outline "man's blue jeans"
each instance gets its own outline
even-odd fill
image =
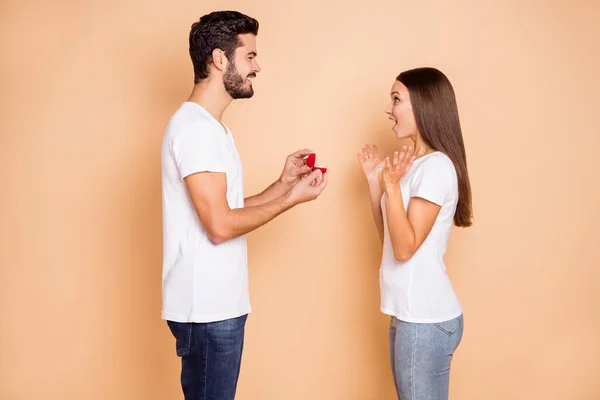
[[[181,381],[182,389],[186,400],[233,400],[235,396],[240,369],[243,348],[244,332],[247,314],[240,317],[211,323],[183,323],[167,321],[169,327],[176,340],[176,353],[182,358]]]

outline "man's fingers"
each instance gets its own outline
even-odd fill
[[[320,173],[322,174],[319,174],[315,180],[315,183],[317,186],[321,184],[321,183],[324,178],[325,174],[324,173]]]
[[[294,176],[304,175],[310,172],[312,168],[307,165],[304,165],[304,166],[298,168],[292,169]]]
[[[302,158],[312,153],[313,153],[313,151],[309,149],[305,148],[306,149],[299,150],[291,154],[290,156],[294,158]]]
[[[319,183],[318,187],[321,191],[327,186],[328,180],[328,174],[326,173],[325,172],[322,176],[321,182]]]
[[[315,180],[321,173],[322,175],[322,173],[319,169],[315,169],[314,171],[310,173],[307,179],[309,179],[311,181]]]
[[[311,186],[313,186],[315,191],[319,194],[322,192],[327,185],[328,181],[328,174],[326,173],[321,173],[316,179],[312,181]]]

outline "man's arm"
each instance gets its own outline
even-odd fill
[[[284,195],[291,189],[292,185],[284,183],[281,179],[279,179],[268,187],[262,192],[256,195],[249,197],[245,198],[244,203],[246,207],[251,207],[267,203],[276,199]]]
[[[226,175],[222,173],[203,172],[191,174],[184,179],[200,221],[206,230],[211,241],[218,244],[246,234],[265,224],[285,211],[300,203],[315,199],[326,186],[327,180],[321,178],[321,174],[316,171],[284,195],[260,205],[252,206],[236,209],[230,209],[226,199]]]

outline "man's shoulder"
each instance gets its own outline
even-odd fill
[[[178,135],[190,132],[205,134],[211,134],[218,133],[218,130],[213,121],[204,114],[196,112],[188,107],[187,108],[185,102],[172,116],[168,124],[166,131],[167,135]]]

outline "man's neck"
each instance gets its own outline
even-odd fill
[[[210,79],[205,82],[201,82],[195,85],[188,99],[188,101],[197,103],[210,113],[217,121],[221,122],[223,114],[226,108],[231,104],[232,100],[231,96],[227,93],[222,83],[216,79]]]

